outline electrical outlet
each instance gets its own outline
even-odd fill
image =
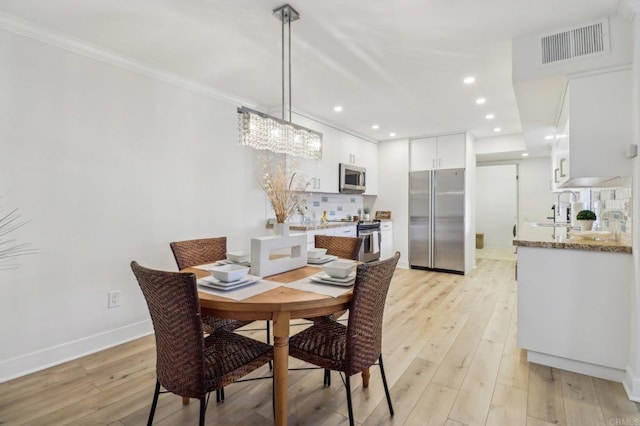
[[[108,293],[108,308],[115,308],[120,306],[121,296],[121,292],[119,291],[112,291]]]

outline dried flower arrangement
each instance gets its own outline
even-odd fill
[[[275,213],[277,223],[285,223],[287,218],[306,202],[305,194],[303,193],[309,185],[310,182],[301,177],[295,172],[288,175],[284,162],[267,158],[262,160],[262,175],[259,181],[261,187],[265,192],[270,201]]]
[[[8,239],[7,236],[14,231],[26,224],[26,222],[21,221],[17,209],[13,209],[7,214],[2,215],[2,210],[0,207],[0,270],[17,268],[17,264],[10,264],[10,262],[21,256],[37,253],[36,251],[30,248],[30,243],[16,243],[16,239]]]

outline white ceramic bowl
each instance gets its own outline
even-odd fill
[[[346,260],[336,260],[323,266],[323,271],[332,277],[339,278],[346,278],[354,269],[356,264],[354,261]]]
[[[227,259],[233,262],[238,263],[245,263],[250,262],[250,254],[243,251],[234,251],[232,252],[227,252]]]
[[[228,265],[217,266],[210,269],[211,274],[217,279],[224,282],[232,282],[237,281],[245,277],[249,271],[250,268],[245,266],[232,264],[226,264]]]
[[[327,250],[328,249],[322,248],[309,248],[307,251],[307,257],[310,259],[317,259],[321,258],[326,254]]]

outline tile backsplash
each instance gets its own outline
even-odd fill
[[[316,194],[312,193],[306,198],[304,218],[305,223],[314,223],[320,221],[324,212],[326,211],[328,220],[340,220],[351,216],[358,215],[358,209],[363,209],[364,203],[363,196],[358,194]],[[296,214],[289,219],[289,223],[300,223],[302,220],[302,215]]]
[[[596,189],[591,190],[591,195],[592,205],[597,217],[596,223],[598,230],[604,230],[612,232],[619,240],[627,244],[631,244],[632,234],[632,217],[631,186],[618,188]]]

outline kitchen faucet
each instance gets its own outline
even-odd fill
[[[557,215],[559,216],[561,211],[560,206],[560,199],[562,194],[568,193],[572,195],[573,195],[573,201],[576,202],[577,200],[577,195],[575,192],[568,190],[564,190],[559,193],[558,194],[555,212],[554,213],[554,218],[556,214]],[[570,207],[568,207],[567,212],[567,221],[570,222]]]

